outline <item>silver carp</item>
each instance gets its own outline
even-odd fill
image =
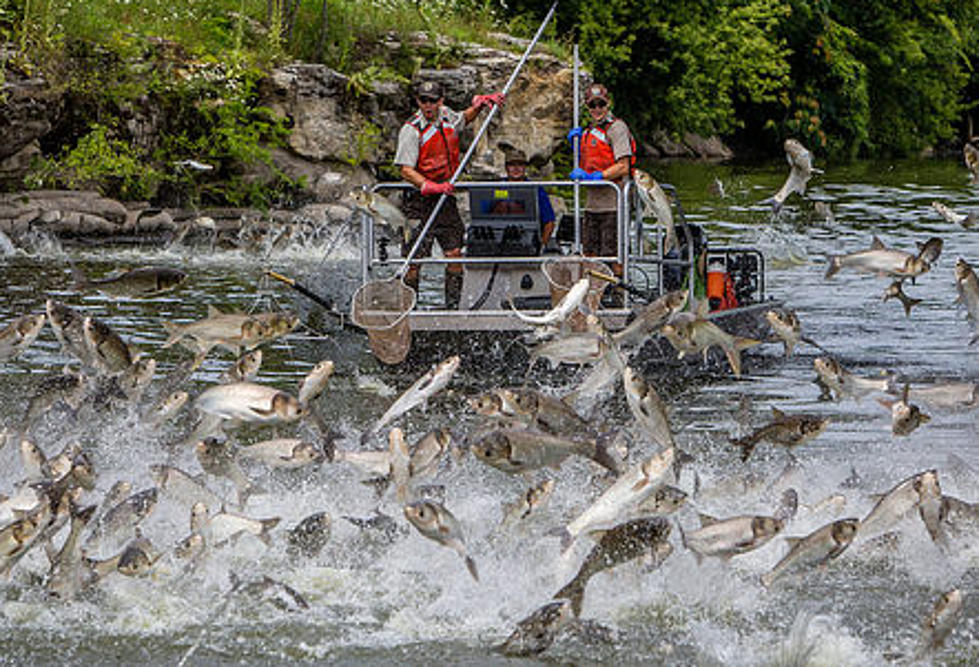
[[[641,169],[633,169],[633,178],[637,186],[637,190],[643,210],[643,217],[653,217],[664,227],[665,233],[662,251],[664,255],[675,247],[679,247],[675,227],[671,202],[663,189],[653,177]]]
[[[326,459],[324,450],[308,441],[298,438],[280,438],[276,439],[266,440],[241,447],[238,451],[237,457],[260,461],[269,467],[291,469],[322,462]]]
[[[664,294],[639,310],[634,320],[621,330],[612,334],[612,339],[623,349],[631,348],[640,346],[651,336],[658,332],[673,314],[680,312],[686,303],[688,294],[688,290],[674,290]]]
[[[726,559],[760,548],[781,532],[785,525],[785,520],[776,517],[757,515],[737,516],[725,519],[717,519],[700,513],[701,528],[688,533],[682,532],[682,539],[685,546],[693,552],[699,564],[704,556],[714,556]]]
[[[819,381],[833,394],[837,401],[845,397],[850,397],[857,401],[868,394],[876,392],[887,393],[893,390],[894,382],[894,375],[889,373],[878,378],[869,378],[856,375],[845,368],[835,359],[831,357],[816,357],[813,362]]]
[[[544,651],[552,645],[556,637],[574,618],[574,614],[571,601],[567,599],[559,599],[547,603],[519,622],[516,628],[511,634],[497,649],[502,655],[517,657],[535,655]]]
[[[955,277],[958,296],[955,302],[962,304],[965,308],[973,330],[973,336],[969,342],[970,346],[979,340],[979,281],[970,264],[966,260],[959,258],[955,266]]]
[[[361,435],[361,444],[365,443],[385,426],[413,408],[424,403],[447,385],[459,367],[461,360],[458,355],[454,355],[437,364],[413,383],[387,410],[373,425]]]
[[[297,388],[297,397],[301,405],[307,406],[314,400],[321,395],[334,371],[335,365],[332,360],[322,360],[315,365],[304,377],[300,379]]]
[[[760,442],[765,441],[791,449],[813,439],[822,433],[830,422],[830,418],[807,414],[787,414],[772,406],[773,420],[744,438],[730,440],[732,445],[741,448],[741,461],[747,461],[756,446]]]
[[[188,275],[182,271],[167,267],[141,267],[124,271],[106,278],[96,279],[89,279],[81,269],[72,263],[71,265],[75,290],[96,290],[113,297],[140,297],[155,296],[175,289],[183,283]]]
[[[627,521],[601,533],[597,543],[589,552],[574,578],[552,596],[557,599],[570,599],[574,616],[580,616],[584,599],[585,588],[593,575],[648,554],[652,556],[657,567],[672,553],[672,547],[668,541],[672,525],[665,518],[647,518]]]
[[[964,597],[961,591],[953,588],[940,596],[929,615],[924,621],[918,647],[914,654],[914,660],[922,660],[930,653],[939,650],[959,619],[963,607]]]
[[[476,438],[470,446],[470,450],[478,459],[491,466],[508,473],[522,473],[544,467],[559,469],[566,458],[573,454],[588,458],[618,475],[620,462],[605,449],[604,445],[595,440],[575,440],[530,429],[516,428],[512,429],[495,429]]]
[[[888,276],[896,278],[916,277],[930,270],[930,265],[918,256],[900,250],[887,248],[879,238],[874,236],[870,249],[839,256],[829,256],[828,260],[829,264],[825,276],[826,280],[831,278],[843,268],[848,268],[881,276]]]
[[[824,564],[842,554],[852,542],[857,532],[859,521],[856,517],[838,520],[824,526],[801,538],[786,538],[790,548],[790,552],[780,560],[771,571],[761,576],[761,583],[767,588],[771,586],[777,578],[787,573],[810,568]]]
[[[455,516],[444,506],[433,501],[422,500],[410,503],[404,506],[404,514],[408,521],[425,537],[453,549],[464,559],[467,569],[475,581],[479,581],[476,563],[467,552],[461,527]]]
[[[663,448],[670,448],[674,446],[674,440],[663,401],[652,385],[630,367],[626,366],[623,372],[623,385],[628,404],[641,429],[656,443]]]
[[[250,423],[292,422],[304,416],[305,410],[294,396],[286,392],[270,387],[250,382],[237,382],[212,387],[204,391],[195,401],[195,407],[202,412],[226,420],[234,420]]]
[[[814,168],[812,164],[812,153],[797,140],[793,138],[787,138],[784,143],[786,158],[790,166],[790,173],[786,180],[778,191],[771,197],[759,203],[766,204],[771,204],[774,213],[778,213],[786,200],[792,193],[797,193],[801,196],[805,194],[806,186],[814,173],[821,173],[821,171]]]
[[[943,203],[938,201],[933,201],[930,205],[946,220],[954,224],[958,224],[968,229],[974,226],[979,217],[976,212],[972,211],[967,214],[960,213],[952,209]]]
[[[929,422],[931,418],[916,405],[909,403],[909,385],[905,383],[901,398],[894,400],[878,398],[878,402],[891,412],[892,434],[896,436],[907,436],[920,425]]]
[[[45,312],[39,314],[30,314],[19,317],[0,329],[0,362],[7,361],[15,358],[34,342],[47,320]]]
[[[869,513],[860,523],[859,530],[862,541],[876,536],[890,529],[917,507],[926,526],[933,538],[940,533],[941,493],[937,470],[931,469],[916,474],[898,483],[881,497]]]
[[[523,322],[537,326],[557,325],[563,322],[580,307],[589,291],[591,279],[587,277],[578,280],[552,309],[541,315],[537,316],[527,315],[516,309],[511,298],[510,305],[515,315]]]
[[[562,551],[567,551],[577,537],[584,533],[612,527],[659,488],[668,482],[674,471],[674,448],[669,448],[628,469],[580,515],[566,526],[549,533],[561,537]]]

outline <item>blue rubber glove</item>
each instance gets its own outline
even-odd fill
[[[598,171],[588,172],[579,167],[573,170],[572,171],[569,176],[571,180],[577,180],[596,181],[603,180],[602,172]]]
[[[570,129],[567,135],[568,140],[574,145],[574,139],[577,138],[580,140],[583,131],[581,127],[574,127]]]

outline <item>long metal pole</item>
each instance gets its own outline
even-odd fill
[[[558,2],[555,0],[514,70],[510,76],[502,91],[504,97],[509,91],[517,76],[556,10]],[[443,193],[440,197],[410,251],[395,276],[402,277],[406,272],[411,261],[417,252],[425,236],[429,230],[442,207],[448,195]],[[497,105],[492,105],[488,114],[449,182],[454,184],[466,166],[480,140],[487,130],[491,121],[497,110]]]
[[[573,49],[573,127],[579,127],[579,93],[580,95],[578,44],[575,43]],[[581,253],[580,198],[580,186],[579,181],[575,179],[573,188],[574,204],[574,242],[573,253]],[[573,165],[576,170],[579,166],[580,159],[579,155],[580,137],[575,136],[572,144],[573,156]]]

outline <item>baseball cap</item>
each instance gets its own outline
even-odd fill
[[[417,97],[426,97],[443,98],[443,90],[441,84],[435,81],[423,81],[418,85],[416,93]]]
[[[519,149],[515,148],[504,149],[505,159],[505,165],[516,164],[521,164],[526,165],[529,163],[525,153]]]
[[[609,100],[609,94],[607,89],[604,85],[595,83],[586,89],[584,98],[586,103],[594,99],[602,99],[608,102]]]

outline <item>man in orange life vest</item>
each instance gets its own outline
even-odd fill
[[[470,107],[459,113],[443,105],[443,91],[440,83],[426,80],[417,87],[416,98],[419,109],[400,129],[394,164],[400,167],[401,177],[419,189],[405,192],[401,205],[408,219],[420,219],[421,223],[402,247],[402,252],[405,257],[416,241],[421,228],[430,216],[442,194],[449,195],[420,246],[416,257],[430,257],[433,239],[437,239],[446,258],[462,257],[464,227],[453,196],[454,186],[450,181],[460,164],[459,137],[466,125],[474,120],[481,110],[503,102],[503,94],[475,95]],[[445,271],[445,297],[447,309],[457,309],[460,301],[463,276],[462,264],[447,264]],[[410,288],[418,289],[420,265],[412,264],[403,279]]]
[[[575,180],[610,180],[621,186],[631,175],[631,168],[635,162],[635,142],[626,123],[611,113],[609,93],[605,86],[597,83],[586,88],[584,99],[592,119],[592,123],[585,128],[572,128],[568,135],[569,140],[579,137],[580,157],[580,166],[571,172],[570,177]],[[586,209],[582,224],[582,239],[584,255],[613,256],[618,254],[616,202],[615,192],[608,188],[586,188]],[[624,296],[619,288],[612,293],[612,306],[621,307]],[[621,264],[614,262],[611,267],[614,274],[621,279],[623,269]]]

